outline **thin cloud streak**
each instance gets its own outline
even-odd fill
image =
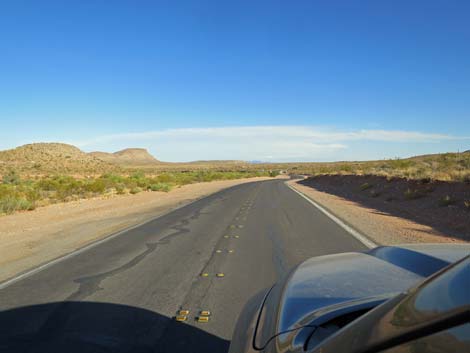
[[[133,146],[146,147],[155,152],[160,159],[184,161],[198,159],[231,159],[254,160],[300,160],[331,157],[335,158],[337,152],[349,148],[347,143],[368,142],[407,143],[437,143],[446,141],[463,139],[459,137],[443,134],[395,130],[358,130],[344,131],[321,127],[307,126],[243,126],[239,127],[185,128],[164,129],[152,131],[115,134],[100,136],[83,141],[75,141],[71,143],[87,150],[100,150],[111,151],[121,148]]]

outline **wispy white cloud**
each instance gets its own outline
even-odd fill
[[[82,141],[70,141],[74,144],[87,150],[105,150],[110,151],[131,146],[140,146],[148,148],[163,160],[178,160],[183,161],[199,159],[292,160],[299,160],[334,157],[337,152],[348,148],[348,143],[372,141],[378,142],[415,143],[434,143],[458,139],[459,137],[443,134],[395,130],[353,130],[347,131],[321,127],[307,126],[243,126],[239,127],[188,128],[167,129],[99,136]]]

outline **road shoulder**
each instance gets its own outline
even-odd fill
[[[375,209],[365,207],[355,202],[325,192],[319,191],[314,188],[299,184],[297,180],[288,180],[287,184],[325,208],[354,229],[367,237],[377,244],[384,245],[388,245],[408,243],[424,243],[463,242],[465,241],[444,234],[428,226],[382,212]]]

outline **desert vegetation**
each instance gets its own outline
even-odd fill
[[[156,175],[146,175],[143,171],[138,171],[130,175],[125,175],[109,173],[96,177],[79,178],[66,175],[40,176],[32,178],[25,178],[15,171],[10,169],[3,177],[0,187],[0,214],[8,214],[20,210],[31,210],[39,206],[60,202],[65,202],[105,195],[124,194],[135,194],[145,191],[154,191],[169,192],[172,188],[187,184],[199,182],[207,182],[217,180],[227,180],[263,176],[275,176],[276,172],[268,172],[252,171],[242,172],[238,171],[228,172],[200,171],[185,172],[163,173]]]
[[[388,178],[404,178],[408,180],[418,180],[423,182],[429,182],[433,180],[470,183],[470,152],[463,153],[449,153],[419,156],[405,159],[395,159],[376,161],[354,162],[314,163],[282,165],[276,166],[282,170],[286,168],[291,172],[296,172],[300,174],[319,175],[337,174],[342,175],[369,175],[384,176]]]

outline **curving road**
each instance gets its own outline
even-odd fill
[[[312,256],[341,252],[365,250],[363,245],[302,198],[287,187],[281,179],[240,185],[221,191],[112,238],[86,251],[79,253],[0,290],[0,352],[226,352],[238,314],[246,301],[262,289],[269,286],[298,263]],[[187,322],[181,323],[174,320],[175,313],[181,307],[190,311]],[[200,310],[210,310],[212,314],[208,323],[200,323],[194,320]],[[217,278],[216,273],[225,275]]]

